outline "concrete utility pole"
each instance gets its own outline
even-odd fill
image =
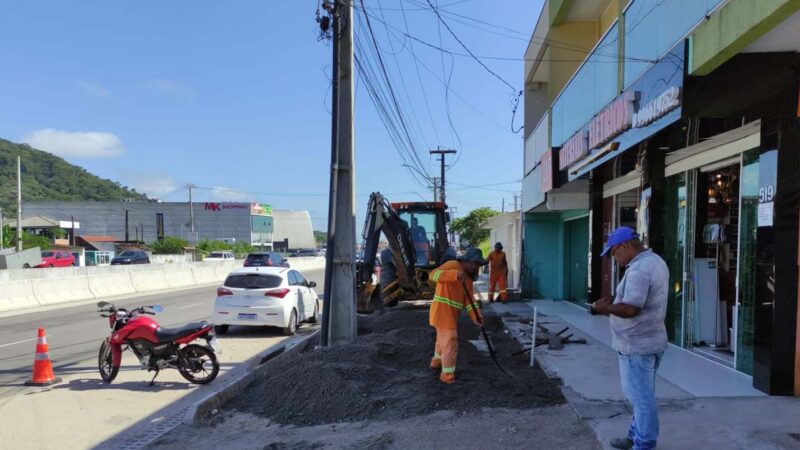
[[[194,219],[193,206],[192,193],[192,189],[196,187],[194,184],[189,183],[185,186],[188,190],[189,196],[189,202],[190,224],[190,231],[192,232],[192,236],[194,235],[195,229]]]
[[[433,181],[433,186],[434,202],[438,201],[439,199],[439,178],[434,176]]]
[[[332,2],[324,2],[323,6],[333,18],[332,109],[332,143],[327,246],[325,276],[325,297],[323,307],[321,342],[324,346],[351,341],[356,337],[355,246],[354,169],[353,82],[353,3],[347,0],[336,0]]]
[[[16,252],[21,252],[22,248],[22,226],[21,222],[22,218],[22,204],[21,163],[21,159],[18,155],[17,162],[17,215],[16,238]]]
[[[515,192],[514,197],[514,210],[512,211],[517,211],[518,209],[518,196]]]
[[[445,188],[445,159],[447,154],[455,154],[457,150],[451,149],[442,149],[439,147],[436,148],[438,149],[429,151],[430,154],[438,154],[441,165],[441,170],[440,177],[441,181],[439,198],[441,202],[446,203]]]

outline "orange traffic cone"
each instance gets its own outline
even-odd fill
[[[48,386],[59,382],[62,380],[54,376],[48,350],[48,345],[46,341],[46,336],[43,328],[39,328],[33,372],[33,379],[24,383],[29,386]]]

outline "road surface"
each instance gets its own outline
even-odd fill
[[[85,304],[61,309],[0,318],[0,416],[7,418],[0,427],[0,448],[88,448],[99,444],[160,411],[178,411],[203,395],[212,385],[201,387],[189,384],[174,370],[162,371],[153,387],[147,386],[153,375],[139,369],[138,360],[129,352],[125,352],[119,376],[111,385],[102,383],[97,372],[97,355],[101,341],[110,333],[107,319],[99,317],[95,304]],[[171,327],[208,318],[215,298],[215,285],[201,288],[155,294],[114,301],[117,306],[126,308],[158,304],[164,306],[164,311],[155,317],[162,326]],[[285,338],[279,329],[255,327],[251,328],[231,327],[229,334],[219,337],[223,352],[219,357],[221,366],[220,379],[228,372],[255,355]],[[55,375],[64,379],[62,383],[46,388],[25,387],[23,382],[31,378],[37,327],[45,328]],[[324,270],[303,272],[307,279],[323,286]],[[311,326],[303,325],[300,331]]]

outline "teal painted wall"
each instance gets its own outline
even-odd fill
[[[525,244],[523,258],[524,267],[522,275],[522,288],[524,296],[530,298],[561,298],[563,287],[563,258],[562,221],[559,213],[526,213],[524,219]]]

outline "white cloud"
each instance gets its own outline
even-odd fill
[[[83,92],[90,96],[100,98],[111,98],[111,92],[107,89],[94,82],[88,81],[83,81],[79,83],[79,86]]]
[[[120,139],[112,133],[104,132],[92,132],[68,131],[52,129],[41,129],[24,136],[21,140],[31,146],[65,158],[83,158],[87,159],[98,158],[111,158],[119,156],[126,152]]]
[[[194,92],[187,86],[172,80],[158,79],[156,80],[151,80],[145,83],[145,87],[153,91],[160,93],[182,98],[190,98]]]
[[[174,192],[180,188],[180,186],[173,177],[162,173],[153,173],[130,172],[122,174],[122,178],[125,182],[124,184],[134,188],[139,192],[147,194],[150,198],[160,198],[166,195]],[[179,201],[179,199],[170,197],[169,201]]]
[[[211,195],[213,200],[220,201],[243,202],[252,202],[256,200],[255,195],[250,193],[240,191],[225,187],[216,186],[212,190]]]

